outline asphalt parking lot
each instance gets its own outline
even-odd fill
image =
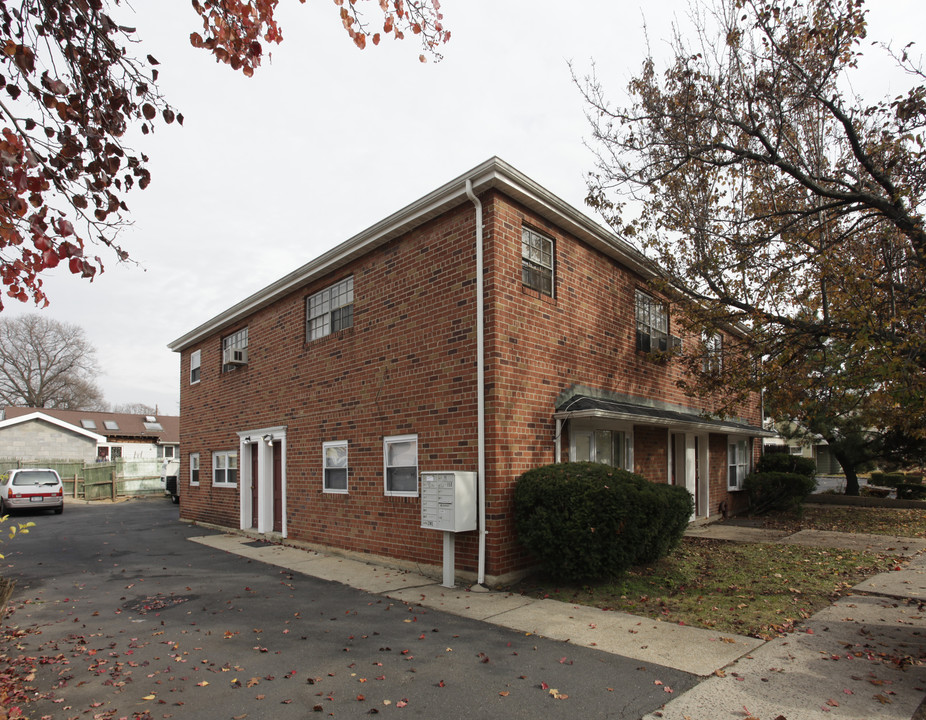
[[[24,712],[35,718],[306,718],[307,712],[346,717],[390,713],[441,718],[641,717],[697,683],[695,675],[420,607],[234,555],[186,539],[211,532],[179,521],[177,507],[165,498],[110,504],[68,503],[63,515],[16,516],[13,522],[35,521],[31,531],[0,548],[6,554],[2,574],[18,582],[5,621],[2,653],[13,668],[35,668]]]

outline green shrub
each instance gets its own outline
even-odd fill
[[[517,479],[514,495],[515,521],[519,539],[539,562],[543,570],[555,579],[571,581],[612,577],[635,565],[652,561],[666,554],[679,544],[693,510],[693,500],[685,488],[650,483],[638,475],[602,464],[586,463],[559,463],[529,470]]]
[[[897,488],[901,485],[909,483],[907,477],[903,472],[892,472],[888,473],[872,473],[869,482],[878,486],[884,487]]]
[[[810,477],[816,477],[816,464],[813,459],[784,453],[767,453],[760,457],[756,465],[756,473],[774,472],[783,473],[794,473]]]
[[[769,471],[752,473],[745,478],[744,487],[748,494],[750,502],[750,508],[753,513],[761,513],[773,510],[787,510],[799,506],[805,497],[811,493],[816,488],[816,481],[814,477],[795,473]]]
[[[919,483],[898,483],[896,486],[896,495],[898,499],[910,499],[917,500],[926,499],[926,486]]]

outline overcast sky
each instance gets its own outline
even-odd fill
[[[127,196],[133,224],[119,239],[138,264],[119,264],[100,250],[107,270],[91,284],[68,275],[65,263],[44,276],[51,305],[41,312],[52,318],[81,325],[96,348],[103,372],[98,380],[109,404],[146,403],[166,414],[179,413],[179,357],[165,345],[282,276],[495,154],[581,210],[593,157],[583,143],[589,134],[582,99],[570,76],[569,60],[581,75],[595,67],[616,98],[645,55],[644,20],[654,52],[664,48],[673,19],[685,28],[684,2],[592,0],[442,0],[445,24],[453,33],[440,63],[418,63],[419,48],[413,38],[357,50],[342,29],[332,0],[282,0],[279,15],[285,40],[250,80],[189,45],[189,32],[201,29],[187,2],[135,0],[134,18],[122,18],[138,28],[140,54],[152,53],[160,62],[160,89],[185,118],[184,127],[162,125],[136,145],[150,156],[151,186]],[[926,11],[921,0],[879,0],[871,4],[870,35],[904,43],[924,33]],[[34,307],[4,298],[5,316],[36,311]]]

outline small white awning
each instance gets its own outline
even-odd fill
[[[732,418],[724,418],[720,419],[696,413],[665,409],[626,402],[622,402],[580,395],[576,395],[561,404],[553,415],[556,420],[565,420],[587,418],[599,418],[694,431],[741,435],[756,437],[775,437],[778,433],[771,432],[761,427]]]

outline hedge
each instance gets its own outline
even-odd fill
[[[813,492],[816,486],[816,481],[814,477],[792,472],[781,472],[768,471],[751,473],[744,479],[744,488],[748,494],[751,512],[759,514],[773,510],[787,510],[800,505],[806,496]]]
[[[514,496],[516,529],[520,540],[538,561],[542,569],[554,579],[572,581],[613,577],[636,565],[652,562],[667,554],[679,544],[694,508],[690,493],[685,488],[650,483],[639,475],[598,463],[583,462],[555,464],[529,470],[517,479]]]

